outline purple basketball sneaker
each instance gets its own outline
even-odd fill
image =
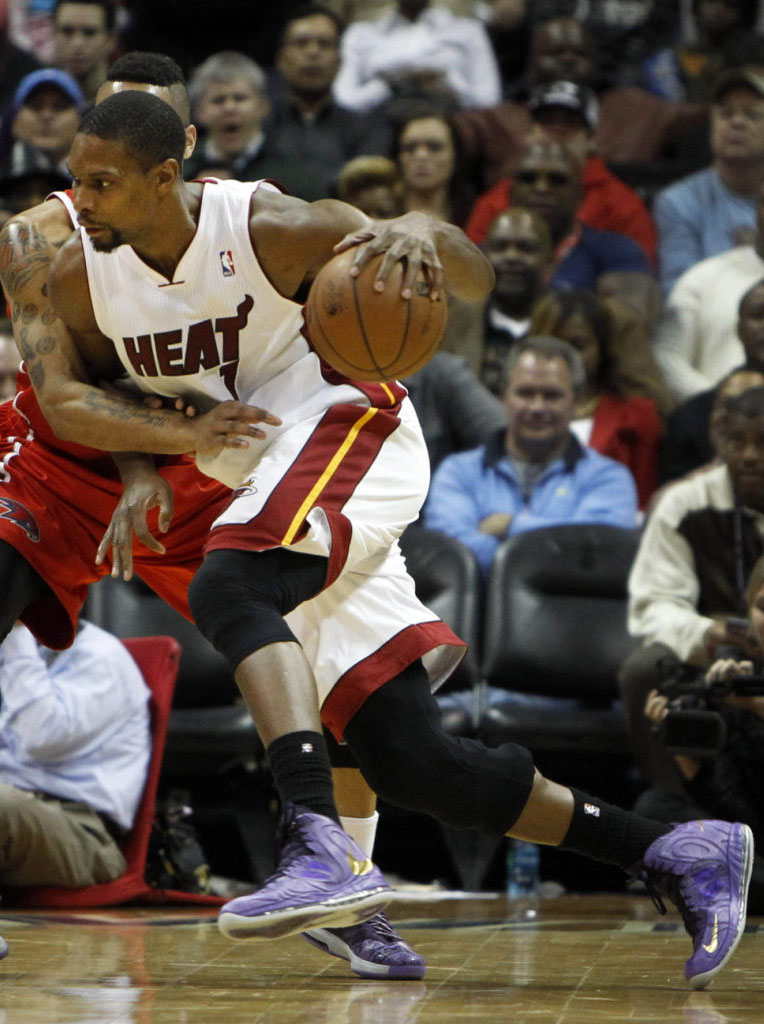
[[[659,892],[667,895],[681,912],[687,930],[693,941],[694,952],[685,965],[685,976],[694,989],[707,986],[730,958],[745,928],[747,896],[753,861],[753,835],[745,824],[706,820],[680,824],[653,842],[644,855],[645,880],[660,912],[666,913]]]
[[[331,819],[300,806],[286,805],[281,826],[281,848],[277,869],[255,893],[228,901],[221,909],[218,918],[219,929],[230,938],[275,938],[302,931],[314,925],[351,925],[372,916],[390,902],[393,894],[382,874],[345,832]]]
[[[425,976],[426,966],[424,959],[409,946],[397,933],[384,913],[379,912],[365,922],[349,927],[312,929],[303,933],[303,937],[323,951],[349,961],[351,970],[362,978],[420,979]]]

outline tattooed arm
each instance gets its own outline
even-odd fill
[[[79,236],[72,234],[64,209],[51,201],[9,220],[0,231],[0,278],[12,312],[15,338],[46,419],[60,438],[109,451],[139,451],[163,453],[203,452],[212,455],[224,447],[243,447],[247,443],[242,435],[261,437],[266,435],[252,424],[271,421],[260,410],[235,402],[222,403],[207,414],[191,419],[179,411],[149,408],[127,395],[108,393],[92,382],[102,379],[113,379],[121,370],[111,342],[99,333],[92,313]],[[62,303],[75,327],[70,330],[52,305],[52,289],[58,286]]]

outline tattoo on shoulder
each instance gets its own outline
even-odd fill
[[[37,362],[28,367],[29,374],[32,385],[36,389],[40,388],[43,384],[45,379],[45,371],[42,363]]]
[[[4,225],[0,233],[0,279],[8,296],[12,296],[17,290],[22,288],[42,272],[47,272],[51,262],[51,248],[43,233],[37,225],[17,221],[12,219]]]
[[[40,355],[45,355],[53,351],[57,343],[55,336],[51,335],[45,335],[36,342],[36,352]]]

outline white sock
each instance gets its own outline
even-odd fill
[[[372,816],[363,818],[340,816],[340,821],[342,828],[371,860],[379,817],[379,813],[375,811]]]

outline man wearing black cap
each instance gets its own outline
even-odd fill
[[[699,261],[744,244],[750,244],[755,234],[757,195],[764,181],[764,73],[752,68],[731,69],[721,76],[715,90],[711,111],[710,140],[712,159],[710,166],[679,181],[660,192],[655,200],[654,213],[658,233],[660,282],[664,295],[668,294],[680,276]]]
[[[580,168],[582,199],[577,215],[578,221],[600,230],[612,231],[629,236],[641,246],[652,263],[655,257],[655,230],[650,215],[641,199],[632,189],[610,172],[596,150],[595,134],[598,122],[598,104],[592,89],[570,81],[556,81],[535,87],[529,95],[528,108],[533,120],[532,135],[554,139],[563,144]],[[477,200],[466,229],[468,236],[477,243],[484,242],[490,224],[495,217],[511,205],[514,177],[504,177]]]
[[[694,152],[688,150],[688,140],[697,129],[706,123],[707,110],[703,104],[680,104],[664,101],[640,88],[610,87],[603,79],[594,40],[581,22],[569,17],[556,17],[538,23],[533,30],[524,80],[529,88],[563,79],[596,89],[600,110],[597,138],[598,150],[607,163],[652,164],[656,161],[694,158]],[[458,112],[455,118],[468,163],[488,186],[509,170],[517,159],[532,124],[524,92],[494,107]]]

